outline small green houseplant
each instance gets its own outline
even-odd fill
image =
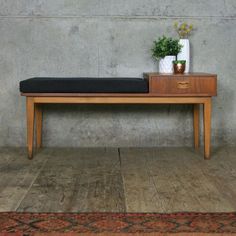
[[[173,65],[175,75],[176,74],[183,74],[185,71],[186,64],[186,60],[175,60],[174,62],[173,60]]]
[[[182,46],[179,44],[179,40],[164,36],[163,36],[154,41],[154,45],[152,49],[152,55],[156,60],[160,60],[159,63],[159,72],[162,73],[172,73],[173,71],[173,66],[172,61],[176,60],[176,58],[177,54],[181,52],[181,50]]]
[[[181,47],[183,47],[179,44],[179,40],[171,38],[167,38],[166,36],[163,36],[154,41],[154,45],[152,49],[152,56],[156,59],[158,60],[165,57],[166,56],[175,56],[181,51]]]

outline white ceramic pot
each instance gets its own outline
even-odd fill
[[[183,46],[180,53],[177,56],[177,60],[186,60],[186,62],[185,73],[189,73],[190,67],[190,44],[189,39],[180,39],[179,43]]]
[[[165,57],[159,61],[159,72],[162,73],[173,73],[173,61],[177,59],[176,58],[175,56],[167,56]]]

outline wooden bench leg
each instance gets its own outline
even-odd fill
[[[36,104],[35,109],[36,126],[36,146],[37,148],[41,148],[42,146],[42,121],[43,117],[42,110],[42,106],[40,104]]]
[[[193,111],[194,109],[193,114],[193,124],[194,128],[193,126],[194,132],[194,145],[195,149],[198,149],[199,147],[199,121],[200,105],[198,104],[194,104]]]
[[[210,159],[210,154],[211,136],[211,98],[209,98],[204,104],[204,155],[205,159]]]
[[[34,99],[31,97],[27,97],[26,100],[27,119],[27,142],[28,154],[28,158],[31,159],[33,158],[33,153],[34,135]]]

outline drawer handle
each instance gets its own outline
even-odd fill
[[[178,86],[176,86],[180,89],[188,89],[190,87],[190,83],[186,81],[180,81],[182,82],[177,82]]]

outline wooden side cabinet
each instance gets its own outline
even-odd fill
[[[212,74],[197,73],[185,74],[181,75],[165,74],[160,74],[153,73],[145,75],[149,80],[149,90],[151,94],[158,96],[191,96],[189,97],[198,96],[196,97],[216,96],[217,88],[217,76]]]

